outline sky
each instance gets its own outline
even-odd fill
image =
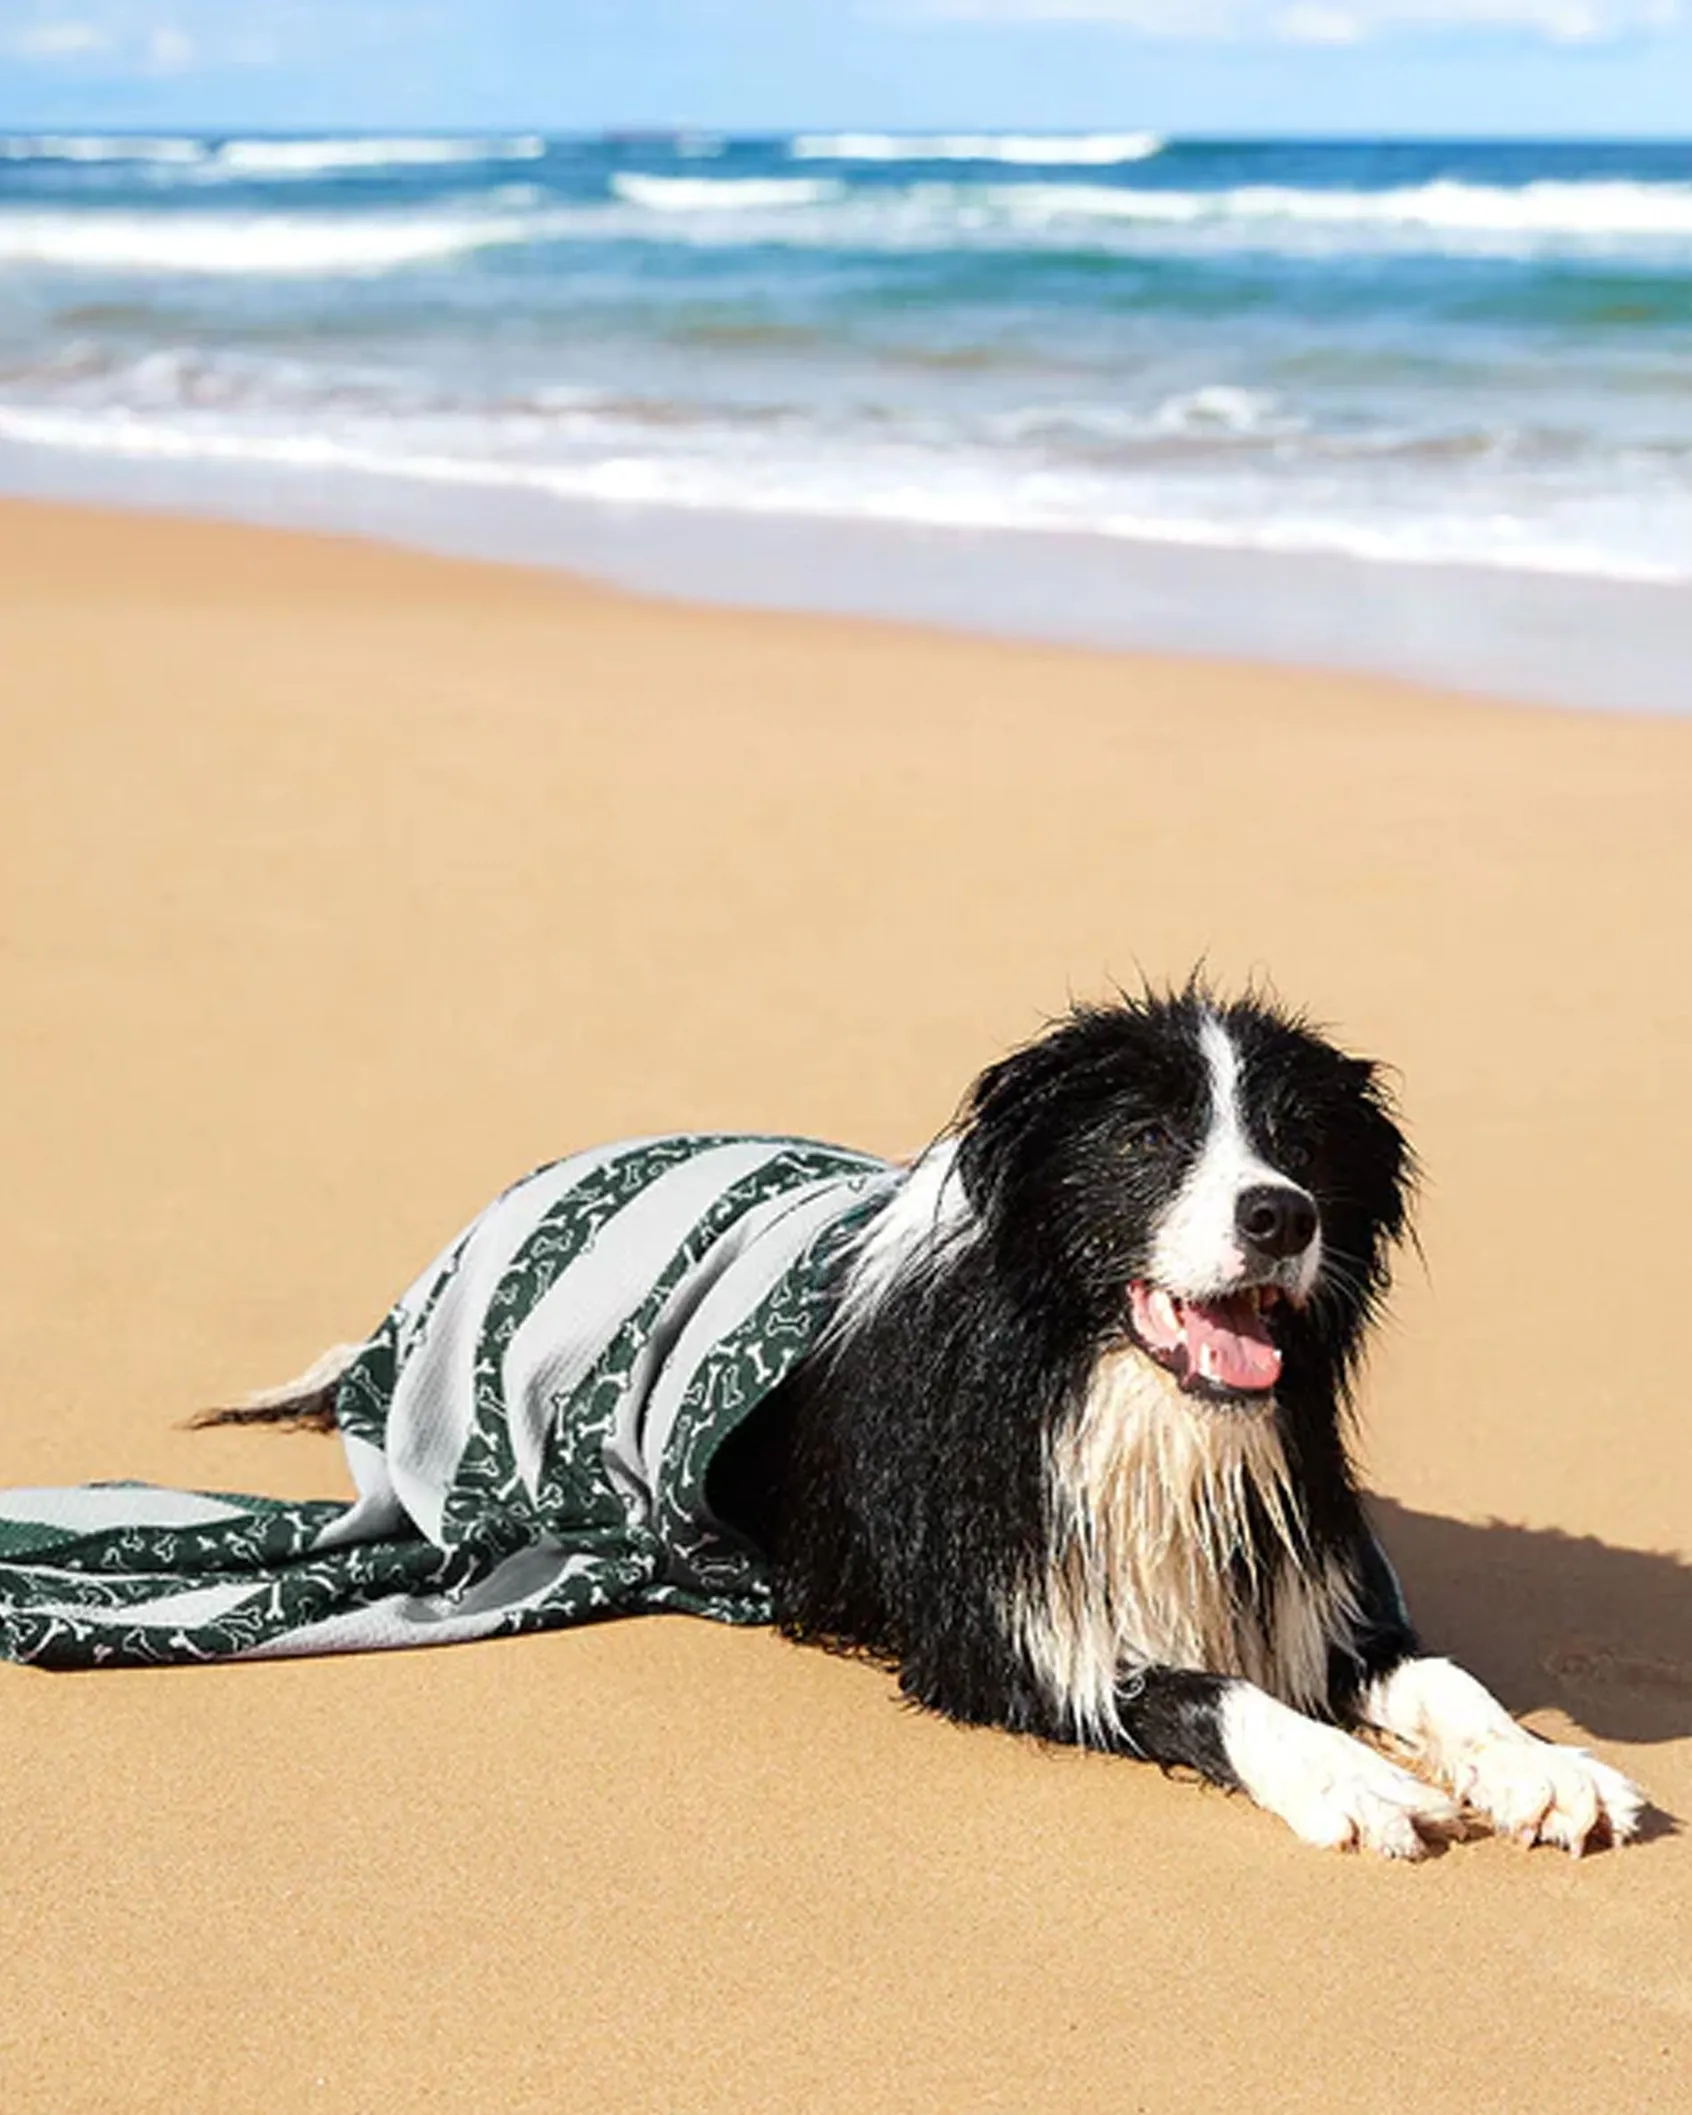
[[[8,129],[583,129],[688,125],[735,133],[852,126],[888,129],[1138,129],[1202,136],[1266,135],[1692,137],[1692,0],[0,0],[0,125]]]

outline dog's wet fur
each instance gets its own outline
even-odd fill
[[[1319,1582],[1327,1607],[1319,1696],[1304,1678],[1296,1701],[1339,1717],[1369,1677],[1412,1649],[1412,1638],[1365,1522],[1341,1427],[1346,1390],[1405,1218],[1411,1159],[1375,1071],[1261,1002],[1216,1008],[1195,989],[1175,997],[1080,1010],[977,1081],[954,1131],[933,1150],[946,1174],[849,1293],[833,1342],[773,1397],[720,1463],[722,1503],[774,1557],[778,1618],[789,1634],[884,1655],[912,1697],[950,1716],[1192,1764],[1232,1782],[1215,1710],[1220,1680],[1274,1668],[1276,1615],[1300,1580]],[[1233,1046],[1247,1147],[1208,1227],[1193,1229],[1178,1296],[1286,1280],[1288,1258],[1255,1252],[1237,1228],[1235,1193],[1278,1183],[1313,1203],[1320,1224],[1321,1272],[1305,1300],[1280,1300],[1270,1319],[1283,1364],[1272,1397],[1243,1397],[1156,1365],[1133,1337],[1128,1287],[1154,1273],[1161,1234],[1217,1128],[1206,1025]],[[1167,1668],[1138,1629],[1156,1624],[1132,1593],[1150,1567],[1125,1563],[1143,1528],[1175,1590],[1210,1600],[1216,1664]],[[1064,1625],[1101,1627],[1118,1642],[1121,1678],[1102,1696],[1086,1652],[1042,1635]],[[1120,1554],[1091,1581],[1078,1578],[1101,1545]],[[1121,1452],[1137,1446],[1155,1458],[1124,1476]],[[1155,1522],[1111,1512],[1155,1498]],[[1184,1468],[1158,1427],[1188,1435]],[[1092,1478],[1074,1457],[1113,1449]],[[1233,1494],[1220,1537],[1207,1515]]]

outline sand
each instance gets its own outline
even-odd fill
[[[1683,1368],[1692,1132],[1692,725],[1489,706],[1348,677],[1005,645],[889,627],[648,603],[560,578],[244,529],[17,506],[0,509],[0,1483],[114,1477],[329,1496],[346,1489],[330,1442],[180,1429],[185,1411],[285,1374],[372,1322],[441,1240],[514,1173],[583,1142],[695,1124],[786,1128],[902,1152],[940,1126],[972,1071],[1075,994],[1206,960],[1223,982],[1266,976],[1359,1048],[1391,1058],[1428,1176],[1420,1228],[1365,1388],[1365,1461],[1423,1628],[1545,1730],[1587,1738],[1646,1783],[1661,1810],[1643,1844],[1582,1862],[1478,1840],[1414,1869],[1314,1853],[1246,1802],[1124,1764],[956,1729],[898,1708],[881,1672],[684,1618],[391,1658],[69,1677],[0,1666],[0,2107],[64,2111],[896,2115],[895,2111],[1638,2109],[1692,2105],[1692,1845],[1667,1816],[1692,1814],[1692,1439]]]

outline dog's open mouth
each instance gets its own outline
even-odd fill
[[[1273,1287],[1255,1287],[1208,1300],[1186,1300],[1139,1279],[1129,1287],[1131,1328],[1141,1347],[1195,1393],[1227,1397],[1261,1397],[1273,1390],[1280,1376],[1283,1360],[1265,1318],[1281,1296]]]

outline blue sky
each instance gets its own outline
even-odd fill
[[[0,125],[14,129],[116,126],[303,129],[528,126],[587,129],[684,123],[731,131],[829,127],[1147,128],[1215,134],[1692,135],[1692,0],[0,0]]]

